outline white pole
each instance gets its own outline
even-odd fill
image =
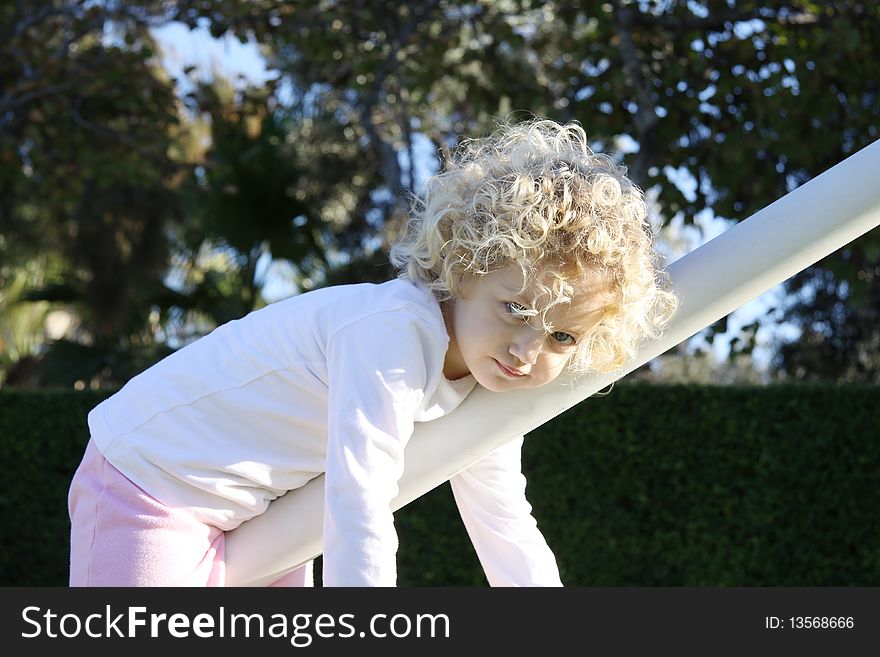
[[[554,383],[534,390],[493,393],[478,386],[454,413],[431,422],[418,425],[405,450],[405,470],[393,507],[395,511],[457,474],[506,441],[529,432],[800,271],[880,225],[880,141],[877,141],[670,265],[668,269],[681,304],[667,332],[661,339],[647,343],[637,356],[615,373],[582,378],[575,383],[563,376]],[[226,576],[228,586],[265,586],[322,552],[323,480],[322,476],[272,502],[266,512],[228,533],[226,547]]]

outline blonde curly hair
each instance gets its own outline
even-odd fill
[[[570,302],[574,283],[599,275],[609,298],[600,321],[580,340],[568,366],[573,374],[614,371],[633,355],[644,338],[658,336],[677,307],[677,299],[668,288],[668,277],[661,271],[642,191],[626,177],[624,168],[605,155],[591,151],[583,128],[577,123],[562,125],[550,120],[532,120],[514,125],[504,124],[489,138],[464,141],[445,170],[429,179],[424,201],[416,201],[400,238],[391,248],[390,258],[400,277],[424,284],[441,301],[459,296],[464,277],[485,275],[515,264],[523,270],[524,286],[538,285],[554,299],[542,310],[542,316],[553,305]],[[551,285],[541,282],[540,272],[553,272]],[[544,320],[545,329],[553,330]]]

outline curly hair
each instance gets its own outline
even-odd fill
[[[605,155],[591,151],[583,128],[577,123],[562,125],[550,120],[533,120],[513,125],[503,125],[491,137],[463,141],[445,170],[429,179],[423,202],[417,200],[400,239],[391,247],[390,258],[400,277],[424,284],[441,301],[458,296],[465,276],[481,276],[515,264],[523,270],[524,285],[537,284],[552,296],[551,306],[571,300],[572,283],[599,275],[610,298],[600,321],[580,340],[568,367],[573,374],[614,371],[633,355],[644,338],[658,336],[676,309],[677,301],[660,266],[641,190],[626,177],[626,169]],[[554,271],[550,286],[540,282],[539,272]]]

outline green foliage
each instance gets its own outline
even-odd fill
[[[246,88],[238,93],[222,80],[202,85],[189,97],[210,119],[210,143],[202,163],[182,188],[187,208],[187,222],[179,234],[180,255],[187,274],[180,306],[207,314],[216,325],[242,316],[267,302],[260,293],[266,277],[257,270],[262,260],[289,263],[295,273],[291,282],[302,291],[323,284],[341,254],[355,261],[364,251],[364,242],[377,236],[380,228],[366,225],[362,215],[370,205],[370,196],[378,183],[376,175],[369,172],[370,155],[353,140],[345,124],[325,109],[311,106],[301,98],[280,109],[269,89]],[[199,265],[200,254],[214,249],[229,253],[228,263]]]
[[[191,267],[197,267],[198,253],[206,247],[225,250],[231,254],[227,268],[212,265],[191,271],[185,289],[186,307],[204,312],[218,325],[239,318],[263,304],[257,268],[262,257],[286,259],[304,266],[310,260],[324,261],[323,249],[317,241],[318,223],[314,210],[295,193],[305,172],[287,144],[281,115],[267,108],[267,91],[247,88],[237,99],[227,83],[216,81],[211,85],[201,85],[196,94],[198,105],[210,118],[211,139],[204,163],[187,181],[184,191],[189,213],[181,235]]]
[[[535,516],[557,556],[564,584],[571,586],[871,586],[880,581],[880,442],[877,435],[880,391],[876,386],[832,386],[712,387],[621,384],[608,396],[589,399],[534,431],[526,439],[523,462]],[[0,585],[65,585],[68,553],[67,487],[87,441],[86,414],[106,393],[5,393],[0,394],[0,433],[5,491],[0,501]],[[486,581],[445,484],[397,512],[399,581],[401,586],[484,586]]]
[[[869,234],[853,242],[836,257],[800,272],[788,282],[788,287],[801,292],[792,296],[784,309],[779,312],[781,320],[799,329],[796,339],[777,337],[772,365],[783,377],[801,379],[872,383],[880,380],[880,266],[875,254],[869,253],[880,240]]]
[[[0,460],[4,485],[0,497],[0,580],[4,585],[25,586],[66,586],[69,555],[69,522],[66,503],[69,484],[82,456],[88,437],[86,418],[88,411],[107,396],[106,392],[41,391],[22,393],[0,392]]]
[[[96,352],[78,364],[84,370],[89,363],[125,361],[126,374],[143,355],[140,345],[153,339],[149,331],[151,313],[163,293],[169,247],[165,230],[176,218],[180,203],[169,187],[180,166],[167,155],[178,119],[173,87],[153,59],[153,45],[148,32],[149,17],[162,10],[161,3],[143,3],[140,12],[132,13],[117,3],[74,3],[57,0],[41,0],[30,3],[5,3],[0,11],[0,117],[0,264],[0,280],[14,278],[17,269],[39,263],[43,267],[27,294],[0,299],[0,304],[15,310],[15,304],[47,300],[76,310],[78,335],[68,337]],[[87,372],[87,378],[125,378],[121,371],[107,372],[103,366]],[[103,351],[116,353],[108,360]]]

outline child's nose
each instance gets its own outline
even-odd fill
[[[543,331],[538,331],[527,326],[520,331],[512,342],[509,348],[509,352],[524,364],[534,364],[540,353],[544,338]]]

